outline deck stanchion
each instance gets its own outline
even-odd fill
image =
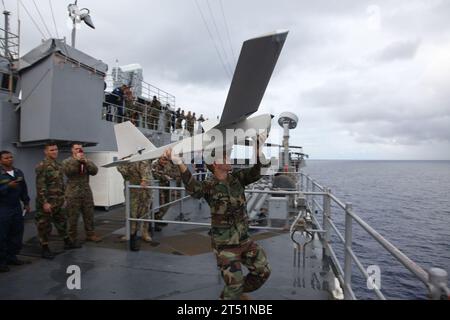
[[[352,218],[349,213],[352,209],[352,203],[346,203],[345,210],[345,249],[344,272],[344,286],[345,284],[344,293],[344,298],[347,300],[352,298],[350,294],[352,290],[351,288],[352,270],[352,259],[351,255],[352,245]]]
[[[126,240],[129,241],[130,239],[130,195],[130,190],[129,183],[130,182],[126,181],[125,188],[125,209],[126,229]],[[127,249],[129,249],[129,246],[127,246]]]
[[[324,231],[325,229],[324,240],[328,243],[329,243],[331,236],[331,227],[329,221],[330,218],[331,220],[331,205],[330,192],[331,192],[329,188],[325,188],[325,190],[323,190],[327,193],[323,196],[323,218],[322,223]]]

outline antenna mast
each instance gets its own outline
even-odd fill
[[[76,39],[76,33],[77,25],[82,21],[84,21],[86,25],[88,25],[90,28],[95,29],[95,27],[89,14],[90,10],[86,8],[79,9],[77,5],[78,0],[75,0],[75,3],[71,4],[68,5],[69,16],[72,20],[73,25],[71,38],[72,42],[71,44],[75,49]]]

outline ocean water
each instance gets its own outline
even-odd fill
[[[308,174],[320,184],[331,189],[334,194],[343,202],[352,202],[354,210],[359,216],[411,259],[426,270],[432,267],[444,268],[450,275],[450,161],[370,161],[328,160],[309,160],[303,171]],[[353,227],[353,249],[365,267],[372,265],[379,265],[381,272],[381,288],[385,297],[393,299],[425,299],[427,292],[425,286],[362,229],[355,221]],[[353,266],[352,287],[357,297],[363,299],[376,299],[374,292],[367,289],[366,281],[354,263]],[[344,212],[333,205],[332,214],[339,231],[344,234]],[[343,267],[343,247],[336,236],[332,236],[333,246]]]

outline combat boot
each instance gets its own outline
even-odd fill
[[[86,240],[87,242],[91,241],[89,242],[101,242],[102,240],[102,238],[98,236],[94,233],[87,235]]]
[[[73,249],[77,249],[82,247],[77,241],[73,241],[69,238],[65,238],[64,241],[64,249],[67,250]]]
[[[52,259],[54,258],[54,255],[50,250],[48,245],[42,245],[42,255],[41,253],[42,258],[51,260]]]
[[[136,234],[132,235],[130,235],[130,250],[133,251],[139,251],[140,249],[139,242],[138,238]]]
[[[148,230],[148,224],[143,224],[141,232],[142,232],[142,240],[149,243],[152,242],[152,238],[151,237]]]

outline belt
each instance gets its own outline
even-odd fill
[[[214,247],[218,250],[231,249],[240,247],[246,244],[247,244],[250,239],[251,238],[247,237],[243,239],[242,239],[240,243],[239,244],[225,245],[218,245],[214,244]]]
[[[234,213],[237,213],[235,214],[231,213],[227,214],[216,214],[212,215],[211,220],[213,226],[230,226],[237,223],[238,222],[245,222],[247,221],[247,217],[244,212],[240,211]]]

